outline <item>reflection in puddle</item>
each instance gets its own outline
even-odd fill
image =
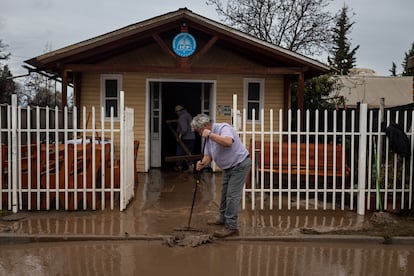
[[[297,234],[296,230],[303,228],[311,228],[317,231],[324,232],[339,229],[344,230],[349,229],[353,229],[361,227],[364,221],[363,217],[354,216],[346,216],[346,212],[318,211],[302,211],[299,215],[297,211],[274,211],[272,212],[260,210],[262,211],[245,211],[240,220],[243,226],[241,228],[245,230],[244,235],[278,235],[282,234],[287,235]]]
[[[124,242],[83,242],[43,243],[8,245],[2,245],[0,252],[0,275],[7,275],[167,275],[172,276],[181,275],[321,275],[414,275],[414,248],[409,246],[350,244],[269,243],[216,242],[208,245],[195,248],[172,248],[162,245],[158,242],[146,242],[126,241]]]
[[[140,181],[135,190],[135,197],[126,210],[122,212],[118,210],[79,211],[75,212],[55,211],[31,212],[23,219],[16,221],[4,223],[0,220],[0,231],[23,234],[64,235],[101,235],[124,236],[126,232],[131,235],[160,235],[170,234],[173,229],[185,225],[188,219],[195,182],[193,173],[162,172],[158,170],[151,170],[150,172],[140,175]],[[239,231],[242,236],[261,235],[266,236],[289,235],[297,235],[299,228],[310,228],[321,231],[325,230],[346,229],[360,227],[363,222],[363,217],[356,215],[355,211],[325,210],[257,210],[251,210],[247,209],[241,211],[239,217]],[[208,219],[217,214],[220,196],[221,173],[202,173],[202,177],[198,188],[193,217],[192,226],[196,228],[205,227]],[[212,233],[215,229],[208,228],[207,230]]]
[[[132,240],[125,241],[41,243],[5,245],[0,243],[0,275],[54,275],[58,274],[73,275],[198,275],[382,275],[414,275],[414,247],[389,245],[353,244],[322,244],[269,242],[215,241],[211,244],[195,248],[187,247],[178,247],[170,248],[158,242],[147,242]],[[170,234],[174,228],[186,225],[191,205],[194,185],[193,174],[163,173],[152,169],[151,172],[140,177],[140,183],[136,189],[134,199],[125,211],[109,210],[82,212],[67,212],[59,211],[25,213],[17,221],[0,221],[0,231],[5,234],[62,235],[70,236],[103,235],[118,236]],[[317,230],[347,229],[360,227],[364,222],[364,217],[356,215],[355,211],[281,210],[246,210],[240,212],[239,229],[242,236],[255,236],[272,237],[286,235],[297,235],[300,228],[311,228]],[[191,226],[195,228],[205,227],[207,219],[217,213],[220,189],[220,174],[205,173],[202,177],[198,192]],[[207,232],[211,233],[216,228],[207,228]]]

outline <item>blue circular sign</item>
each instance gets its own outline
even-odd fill
[[[191,34],[182,32],[176,35],[173,40],[172,45],[173,51],[179,56],[183,57],[187,57],[191,55],[195,52],[196,48],[196,41],[194,37]]]

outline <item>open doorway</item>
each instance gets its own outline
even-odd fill
[[[181,105],[186,108],[191,115],[193,117],[200,113],[211,115],[214,98],[215,81],[200,81],[150,80],[149,85],[151,114],[150,119],[150,143],[149,147],[150,151],[150,168],[172,169],[175,164],[173,161],[165,161],[166,157],[172,157],[176,155],[176,147],[177,143],[174,135],[166,123],[167,120],[176,120],[177,116],[175,112],[175,105]],[[196,133],[196,141],[193,154],[197,155],[201,153],[201,137]],[[170,126],[176,130],[176,123]]]
[[[175,137],[168,127],[166,123],[167,120],[173,120],[178,118],[174,110],[176,105],[181,105],[191,114],[192,118],[201,112],[201,101],[202,83],[176,82],[162,82],[162,104],[163,102],[162,110],[162,141],[161,145],[162,149],[161,153],[162,169],[170,169],[176,164],[173,162],[165,162],[165,157],[170,156],[175,156],[177,143]],[[196,140],[193,154],[200,154],[200,136],[196,133]],[[173,128],[176,129],[176,124],[172,124]]]

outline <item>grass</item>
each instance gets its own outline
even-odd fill
[[[0,217],[6,216],[11,214],[13,212],[6,210],[0,210]]]

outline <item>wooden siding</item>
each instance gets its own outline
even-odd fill
[[[123,81],[123,88],[125,92],[125,106],[129,107],[134,109],[134,140],[139,140],[140,142],[137,159],[137,169],[139,172],[143,172],[145,167],[144,165],[145,161],[145,137],[146,133],[145,128],[145,122],[149,119],[145,109],[146,103],[146,77],[144,76],[131,73],[126,73],[128,74],[124,74]]]
[[[243,109],[244,95],[244,78],[253,78],[264,79],[264,100],[265,122],[268,122],[269,118],[269,109],[274,109],[274,120],[279,120],[279,109],[283,109],[283,78],[280,76],[271,77],[251,76],[217,76],[217,94],[216,101],[217,105],[228,105],[232,106],[233,94],[237,94],[239,100],[237,108],[241,111]],[[231,116],[226,116],[217,114],[216,121],[223,121],[231,123]],[[265,127],[269,127],[266,124]]]
[[[216,122],[226,122],[231,123],[231,116],[217,112],[217,105],[232,106],[233,94],[236,93],[239,99],[238,109],[243,110],[244,84],[244,78],[262,78],[258,76],[220,75],[160,75],[154,76],[135,73],[124,73],[122,81],[123,85],[122,89],[125,91],[125,102],[126,106],[134,109],[134,118],[135,132],[134,139],[140,141],[140,146],[137,159],[137,170],[143,173],[145,166],[145,145],[144,141],[146,136],[145,123],[149,118],[145,111],[146,91],[146,81],[148,78],[157,79],[180,79],[187,80],[191,79],[200,80],[215,80],[217,84],[216,97]],[[264,77],[265,93],[264,99],[265,117],[265,121],[269,122],[269,109],[274,108],[274,121],[278,123],[279,117],[278,111],[283,107],[283,78],[280,76],[273,77]],[[82,85],[81,106],[101,106],[100,83],[100,74],[95,74],[83,73]],[[119,137],[115,137],[116,153],[118,158],[119,148]],[[98,107],[95,112],[99,119],[100,114],[100,110]],[[100,122],[96,122],[96,128],[100,128]],[[88,127],[92,127],[90,121]],[[250,128],[250,123],[247,127]]]
[[[168,57],[166,53],[160,48],[158,44],[154,43],[152,44],[146,45],[140,48],[135,49],[132,51],[127,52],[120,55],[114,56],[102,62],[101,64],[131,64],[143,66],[169,66],[173,67],[175,65],[174,60],[170,57]]]
[[[140,140],[140,147],[138,151],[137,162],[137,171],[144,171],[145,127],[145,122],[147,119],[145,112],[145,77],[131,73],[123,74],[122,82],[123,86],[122,88],[125,92],[125,106],[134,109],[134,130],[135,128],[134,140]],[[101,105],[100,82],[101,74],[92,74],[87,73],[83,74],[82,85],[81,106],[95,106],[96,117],[99,118],[101,113],[99,108]],[[119,135],[114,135],[115,144],[116,158],[119,158]],[[96,121],[95,126],[96,128],[100,128],[100,121]],[[114,127],[119,127],[119,121],[115,121]],[[87,127],[92,128],[92,122],[89,122]],[[105,126],[109,127],[110,123],[106,121]],[[91,112],[90,107],[87,112]],[[82,113],[81,115],[81,121],[82,119]]]
[[[134,139],[140,141],[140,146],[137,159],[137,170],[142,173],[145,169],[145,138],[147,134],[145,128],[145,123],[149,119],[145,109],[146,103],[146,83],[147,79],[181,79],[185,81],[193,79],[200,80],[216,81],[216,105],[229,106],[232,106],[233,94],[237,94],[241,101],[237,108],[243,110],[244,84],[244,78],[253,78],[264,79],[265,88],[264,105],[265,111],[272,107],[275,111],[275,116],[274,120],[278,120],[278,110],[283,107],[283,76],[257,75],[219,74],[215,72],[208,74],[164,74],[129,72],[102,72],[102,74],[118,74],[122,75],[122,90],[125,91],[125,105],[134,109],[134,126],[135,132]],[[152,43],[125,53],[111,57],[99,64],[116,64],[120,65],[125,64],[133,64],[143,66],[174,66],[175,62],[173,58],[169,57],[156,43]],[[214,68],[218,67],[263,68],[253,60],[237,54],[228,49],[218,46],[210,49],[202,56],[194,62],[193,66],[209,68],[210,67]],[[81,106],[90,106],[101,107],[100,83],[101,73],[82,73]],[[216,122],[226,122],[231,123],[231,116],[216,112]],[[117,158],[119,151],[119,136],[115,140]],[[99,119],[101,109],[97,108],[95,113]],[[265,116],[265,121],[269,122],[268,111]],[[96,122],[96,127],[99,127],[100,122]],[[214,108],[217,112],[217,106]],[[91,127],[91,121],[88,126]]]
[[[195,66],[206,67],[245,67],[243,68],[251,67],[260,67],[255,62],[228,50],[218,47],[213,47],[194,64]]]
[[[273,118],[274,122],[279,122],[279,110],[283,108],[283,77],[279,76],[274,78],[265,78],[265,93],[264,98],[265,124],[265,128],[269,128],[269,121],[270,119],[269,110],[273,108]]]
[[[161,49],[158,45],[154,43],[133,50],[110,58],[100,63],[101,65],[132,64],[138,66],[149,66],[174,67],[176,61]],[[265,67],[259,65],[254,61],[253,61],[221,47],[213,47],[193,63],[191,57],[187,61],[193,65],[191,66],[209,68],[207,67],[218,68],[256,68],[264,69]]]

